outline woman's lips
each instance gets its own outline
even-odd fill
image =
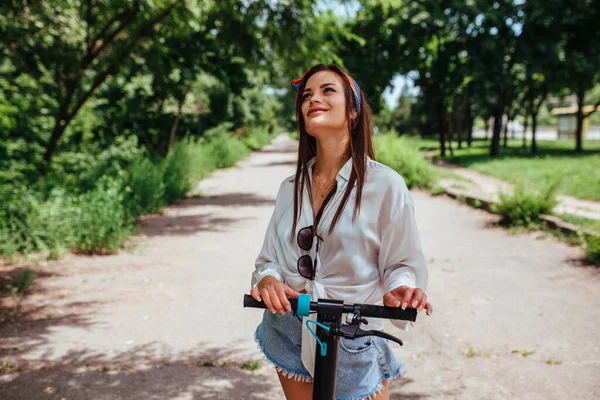
[[[329,110],[325,108],[313,108],[315,109],[310,109],[307,115],[310,116],[316,114],[318,115]]]

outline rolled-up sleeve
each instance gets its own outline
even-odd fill
[[[267,276],[272,276],[283,282],[283,274],[281,266],[277,262],[277,249],[279,245],[277,231],[277,225],[281,217],[281,213],[283,204],[282,193],[284,189],[285,180],[280,187],[277,196],[274,210],[267,228],[264,239],[262,248],[255,262],[255,269],[252,274],[251,285],[255,289],[260,281]]]
[[[400,286],[406,286],[426,291],[429,277],[428,269],[423,252],[419,233],[416,221],[414,207],[412,202],[403,202],[393,213],[382,235],[379,256],[379,263],[380,273],[383,279],[384,289],[386,293]],[[408,325],[406,321],[391,320],[396,327],[407,330]]]

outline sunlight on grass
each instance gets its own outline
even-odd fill
[[[521,148],[521,140],[510,140],[508,148],[501,147],[500,156],[495,159],[489,158],[489,141],[481,140],[474,140],[472,148],[454,149],[454,157],[447,156],[443,158],[449,162],[473,169],[485,174],[497,177],[515,184],[523,183],[527,187],[540,190],[549,179],[560,179],[561,183],[558,188],[558,192],[580,198],[600,201],[600,141],[583,141],[584,152],[580,154],[573,153],[574,141],[568,140],[546,141],[538,141],[539,153],[532,157],[529,148]],[[426,142],[425,147],[431,143]]]

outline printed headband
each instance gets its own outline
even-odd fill
[[[354,79],[350,76],[344,72],[344,75],[348,81],[352,90],[355,102],[357,113],[360,114],[361,110],[361,102],[360,89],[358,85]],[[298,96],[299,92],[300,86],[305,77],[310,70],[311,69],[307,69],[303,74],[302,78],[293,79],[291,84],[297,93],[296,96]]]

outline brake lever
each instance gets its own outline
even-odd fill
[[[349,325],[343,325],[339,328],[332,332],[335,335],[343,336],[343,337],[352,339],[357,338],[369,336],[377,336],[386,339],[390,340],[397,343],[402,346],[404,344],[400,339],[382,331],[369,330],[367,331],[360,329],[360,325],[356,324],[351,324]]]

